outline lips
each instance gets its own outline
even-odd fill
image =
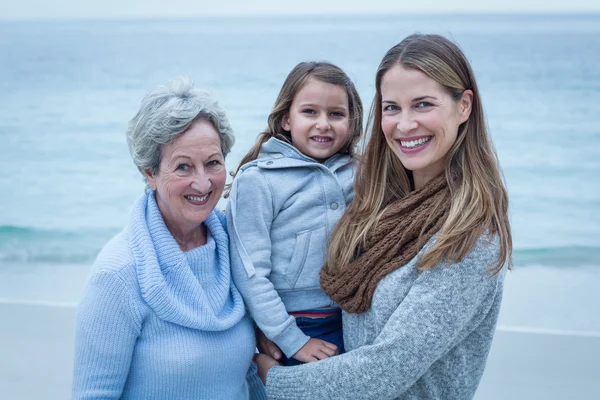
[[[414,149],[418,147],[422,146],[429,142],[433,136],[422,136],[420,137],[414,137],[402,139],[400,139],[396,140],[400,143],[401,147],[408,149]]]
[[[309,138],[311,139],[309,140],[314,141],[320,144],[324,144],[329,143],[333,141],[333,138],[325,136],[313,136]]]
[[[201,205],[206,203],[212,192],[202,195],[184,195],[185,198],[191,203],[195,205]]]

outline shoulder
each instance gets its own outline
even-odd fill
[[[500,256],[500,243],[499,238],[495,235],[485,233],[480,235],[470,250],[460,262],[464,268],[487,272],[491,271],[496,264]]]
[[[235,177],[232,187],[233,199],[235,198],[235,194],[241,189],[244,195],[255,193],[267,193],[271,191],[271,187],[266,175],[270,173],[273,170],[267,170],[260,168],[257,164],[251,165],[245,164],[249,166],[245,169],[241,169]]]
[[[94,265],[104,265],[118,269],[127,264],[134,259],[132,249],[131,251],[128,228],[126,228],[113,237],[101,250],[96,259]]]
[[[498,236],[482,234],[475,242],[469,251],[459,260],[447,260],[441,261],[436,265],[426,270],[421,271],[423,275],[428,276],[437,281],[453,281],[455,284],[459,282],[461,286],[474,288],[475,287],[489,287],[492,289],[503,282],[505,268],[498,273],[493,272],[500,256],[500,248]],[[435,237],[422,249],[425,251],[435,243]]]
[[[135,278],[135,258],[132,251],[129,240],[128,229],[126,228],[110,240],[102,249],[98,255],[92,267],[91,276],[92,279],[102,276],[113,276],[129,286]]]
[[[144,310],[140,286],[138,280],[135,258],[129,244],[127,229],[118,234],[105,245],[94,263],[78,308],[78,314],[84,314],[100,308],[106,308],[112,310],[125,310],[133,316],[136,321],[140,320]]]
[[[507,267],[505,266],[498,272],[496,266],[501,255],[501,251],[499,239],[496,235],[491,235],[484,233],[478,238],[473,246],[463,259],[459,261],[458,266],[462,275],[468,277],[464,279],[472,282],[484,290],[487,286],[491,290],[495,290],[503,285],[505,273]]]

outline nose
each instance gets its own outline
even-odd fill
[[[407,112],[403,112],[405,113],[400,113],[398,119],[396,128],[403,134],[408,133],[417,128],[418,124],[412,115]]]
[[[326,131],[330,129],[330,125],[328,120],[327,115],[323,114],[320,116],[319,116],[317,121],[316,128],[321,131]]]
[[[198,169],[195,173],[192,181],[190,187],[195,190],[203,194],[207,193],[211,190],[212,184],[211,178],[209,174],[203,169]]]

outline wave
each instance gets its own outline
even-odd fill
[[[0,262],[23,263],[74,263],[91,262],[106,242],[115,234],[118,230],[106,229],[72,231],[32,228],[6,225],[0,227]]]
[[[5,238],[44,237],[70,237],[82,235],[87,235],[91,234],[96,235],[100,234],[103,235],[109,233],[113,234],[118,230],[114,229],[94,229],[78,231],[73,231],[57,229],[50,229],[26,227],[9,225],[0,225],[0,238],[7,239]]]
[[[587,266],[600,266],[600,247],[592,246],[558,246],[556,247],[551,247],[524,249],[516,249],[513,253],[513,260],[516,267],[523,267],[536,265],[539,266],[566,267]]]
[[[54,263],[73,263],[92,262],[100,250],[109,239],[117,233],[119,229],[95,229],[76,231],[71,231],[33,228],[6,225],[0,227],[0,262],[31,263],[35,262]],[[513,250],[513,259],[515,267],[540,266],[559,267],[600,266],[600,247],[594,246],[556,246]]]

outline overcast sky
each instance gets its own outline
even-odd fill
[[[584,12],[589,11],[600,12],[600,1],[596,0],[428,0],[424,1],[406,0],[379,1],[375,0],[299,0],[295,1],[269,0],[219,0],[215,1],[197,0],[0,0],[0,19],[43,19],[66,18],[122,18],[197,17],[219,15],[303,14],[411,13],[482,12]]]

